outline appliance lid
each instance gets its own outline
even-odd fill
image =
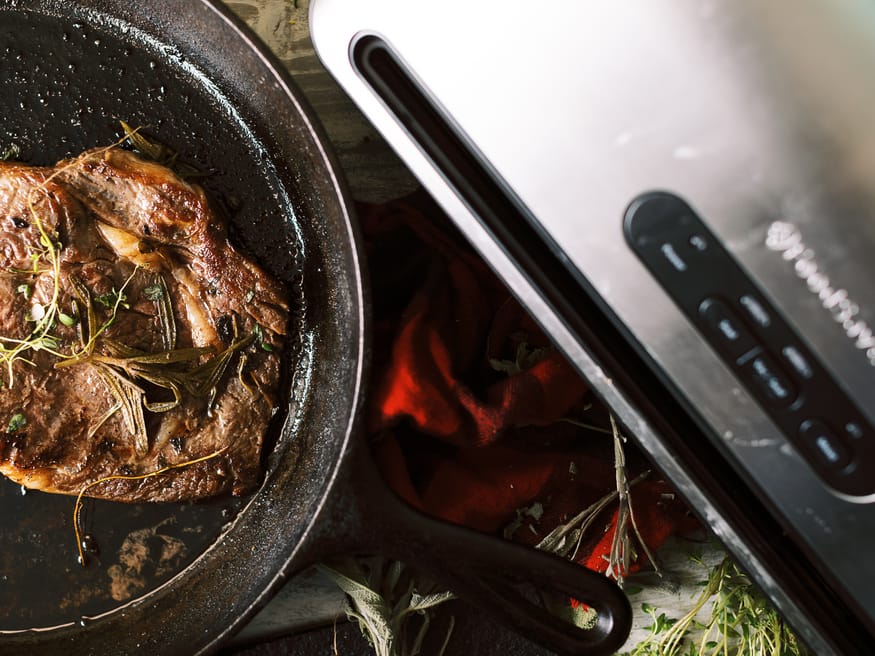
[[[565,3],[533,11],[523,3],[468,2],[463,18],[424,3],[380,0],[364,9],[343,0],[316,0],[312,7],[312,34],[321,59],[439,202],[540,321],[659,465],[735,553],[818,653],[846,649],[857,636],[863,644],[875,625],[875,565],[846,557],[848,543],[861,551],[875,547],[875,454],[875,336],[875,287],[866,284],[875,272],[870,252],[875,246],[875,134],[866,115],[875,98],[870,72],[875,61],[874,9],[861,2],[658,2],[645,5]],[[840,629],[830,629],[808,596],[834,594]]]

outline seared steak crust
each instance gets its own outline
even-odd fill
[[[88,496],[125,501],[170,501],[199,499],[230,491],[241,495],[259,482],[261,442],[275,405],[280,379],[280,348],[288,318],[288,305],[279,283],[229,245],[226,228],[210,209],[203,191],[166,169],[118,148],[91,151],[47,169],[0,162],[0,357],[0,381],[0,472],[26,487],[61,494],[77,494],[86,487]],[[168,359],[148,370],[175,381],[192,377],[201,385],[178,383],[174,389],[134,375],[130,379],[142,392],[145,443],[122,410],[103,362],[154,354]],[[19,340],[32,343],[40,315],[55,306],[59,317],[41,344],[10,357]],[[204,383],[220,358],[228,359],[221,376]],[[53,269],[45,241],[48,235],[58,263]],[[216,456],[194,465],[174,467],[219,452]],[[166,474],[133,479],[168,467]]]

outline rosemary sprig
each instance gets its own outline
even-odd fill
[[[103,340],[109,354],[92,353],[86,357],[66,360],[57,364],[58,368],[88,363],[95,368],[116,402],[108,414],[101,419],[101,424],[120,411],[126,426],[135,438],[135,448],[138,455],[148,452],[149,444],[143,410],[161,414],[176,408],[182,401],[184,394],[200,398],[207,398],[208,412],[214,401],[218,387],[234,355],[249,346],[256,338],[251,332],[205,362],[200,360],[213,351],[208,348],[188,348],[168,350],[155,353],[146,353],[111,340]],[[173,400],[149,401],[144,383],[169,391],[173,396]]]
[[[543,550],[572,560],[576,560],[581,544],[589,529],[602,512],[614,502],[619,496],[619,490],[613,490],[566,522],[557,526],[536,545],[537,549]],[[645,471],[628,484],[629,489],[649,476],[649,471]]]
[[[178,154],[175,150],[164,144],[143,135],[141,127],[133,128],[125,121],[119,121],[125,135],[124,139],[128,141],[132,148],[143,157],[172,170],[183,178],[189,178],[204,175],[194,167],[178,160]]]
[[[163,341],[164,349],[169,350],[176,349],[177,331],[170,297],[163,276],[159,275],[156,276],[156,282],[144,289],[144,295],[150,300],[157,304],[158,315],[162,330]]]

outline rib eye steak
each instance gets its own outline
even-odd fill
[[[128,502],[196,500],[229,491],[239,495],[254,488],[260,477],[260,453],[265,430],[275,410],[279,382],[282,339],[287,330],[288,306],[281,284],[229,244],[226,225],[212,212],[202,189],[181,179],[170,170],[117,147],[89,151],[51,167],[33,167],[15,163],[0,164],[0,473],[28,488],[63,494],[80,494]]]

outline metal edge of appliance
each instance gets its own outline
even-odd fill
[[[437,130],[448,130],[436,139],[409,108],[409,97],[393,108],[392,88],[379,90],[379,74],[373,80],[354,63],[354,49],[371,39],[388,45],[388,50],[404,68],[403,53],[391,53],[392,40],[380,32],[380,7],[357,11],[341,0],[315,0],[311,8],[311,29],[317,52],[324,64],[478,250],[528,308],[636,439],[715,533],[735,555],[815,653],[853,653],[871,630],[864,620],[841,620],[861,613],[855,603],[816,572],[806,572],[806,560],[812,553],[804,543],[793,546],[784,533],[793,529],[773,517],[779,512],[750,476],[727,465],[733,457],[718,447],[703,454],[701,445],[687,448],[682,432],[692,439],[715,431],[711,423],[666,374],[651,349],[641,345],[609,307],[597,288],[578,276],[571,286],[588,293],[575,297],[577,308],[553,283],[551,273],[562,279],[575,264],[527,212],[526,204],[502,181],[502,176],[487,163],[461,128],[414,72],[416,67],[406,67],[407,80],[438,120]],[[510,203],[502,208],[522,216],[529,226],[508,227],[484,216],[497,207],[478,192],[478,184],[465,184],[465,164],[446,152],[447,142],[457,140],[451,147],[473,156],[480,182]],[[623,363],[644,364],[637,381],[623,371]],[[758,11],[763,21],[780,20],[780,14]],[[416,16],[414,8],[402,20]],[[716,473],[713,465],[730,471]],[[582,309],[592,314],[582,318]],[[719,360],[711,359],[719,370]]]

